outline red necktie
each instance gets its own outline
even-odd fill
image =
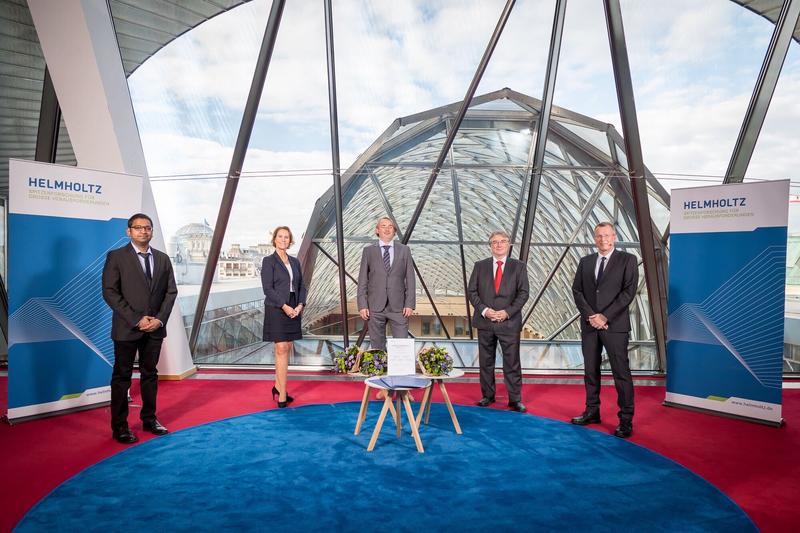
[[[497,267],[494,280],[495,294],[499,293],[502,277],[503,271],[502,269],[503,261],[497,261]]]

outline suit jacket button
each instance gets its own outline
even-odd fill
[[[599,289],[596,289],[596,293],[599,293],[600,292]]]

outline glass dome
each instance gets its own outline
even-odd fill
[[[418,278],[417,308],[409,326],[414,337],[473,338],[469,322],[472,311],[465,297],[465,285],[475,262],[489,256],[488,233],[497,229],[506,231],[512,238],[512,256],[518,256],[528,194],[540,101],[507,88],[474,98],[410,237],[405,234],[460,104],[456,103],[395,120],[342,176],[345,265],[348,278],[347,289],[349,332],[361,328],[354,302],[361,249],[373,240],[376,220],[384,215],[396,220],[399,239],[406,237],[414,255]],[[615,224],[619,247],[641,257],[622,138],[613,126],[561,108],[553,107],[528,263],[531,297],[524,309],[523,339],[580,339],[571,285],[578,259],[594,250],[593,228],[601,220]],[[308,334],[341,334],[341,326],[333,188],[318,200],[299,253],[311,285],[304,323]],[[663,241],[668,217],[669,196],[650,174],[647,185],[656,236]],[[646,288],[642,280],[633,308],[634,324],[633,340],[652,340]],[[659,269],[666,276],[666,254],[661,254]]]

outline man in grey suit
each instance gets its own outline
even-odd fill
[[[478,330],[480,379],[482,398],[476,405],[483,407],[495,402],[495,366],[496,348],[499,341],[502,350],[504,379],[508,394],[508,407],[519,412],[525,412],[526,408],[521,400],[522,379],[520,357],[520,334],[522,327],[521,309],[529,297],[529,284],[525,263],[507,256],[511,245],[509,237],[504,231],[493,231],[488,239],[492,257],[475,263],[468,285],[468,297],[474,309],[472,325]]]
[[[415,279],[412,256],[409,247],[393,240],[397,231],[391,218],[384,217],[378,220],[375,231],[380,242],[367,246],[363,249],[358,281],[357,302],[361,318],[367,323],[372,349],[386,350],[386,325],[388,321],[394,338],[408,338],[408,319],[416,306],[415,293]]]
[[[156,418],[156,399],[158,383],[157,365],[163,340],[167,334],[165,327],[177,296],[177,290],[171,262],[166,254],[153,248],[149,244],[153,236],[153,224],[149,216],[138,212],[128,220],[127,234],[131,239],[130,243],[107,254],[102,276],[102,290],[103,298],[112,310],[112,322],[111,337],[114,343],[115,360],[111,380],[111,425],[113,438],[121,443],[130,444],[138,440],[128,425],[128,397],[135,356],[139,354],[140,386],[142,405],[140,416],[144,430],[160,436],[169,432]]]
[[[611,223],[602,221],[595,227],[594,236],[597,252],[584,257],[579,262],[572,288],[575,302],[580,314],[582,348],[585,373],[586,403],[584,412],[571,420],[573,424],[582,425],[600,422],[600,402],[601,354],[604,347],[607,353],[618,397],[619,425],[614,431],[614,435],[625,439],[632,434],[632,422],[634,411],[634,393],[627,348],[631,327],[629,313],[629,306],[635,297],[638,285],[638,262],[634,255],[615,249],[616,234]]]

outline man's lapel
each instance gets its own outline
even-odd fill
[[[593,287],[596,288],[597,284],[595,272],[597,260],[599,254],[596,252],[588,255],[588,264],[590,275],[591,282]]]
[[[129,244],[127,248],[129,253],[127,254],[128,260],[131,263],[134,270],[137,274],[138,278],[144,286],[149,288],[149,283],[147,280],[139,258],[138,253],[133,246]]]
[[[485,263],[485,267],[487,271],[483,277],[486,281],[491,291],[491,294],[495,294],[494,287],[494,271],[495,259],[492,255]]]
[[[158,280],[160,276],[165,270],[165,266],[163,263],[164,260],[169,260],[165,257],[161,257],[159,253],[158,256],[152,248],[151,246],[151,251],[153,255],[153,263],[152,282],[150,285],[151,291],[157,284]]]
[[[393,242],[394,256],[394,260],[391,262],[390,271],[394,269],[396,264],[398,264],[399,260],[404,257],[403,254],[404,254],[403,247],[399,246],[397,242]]]

